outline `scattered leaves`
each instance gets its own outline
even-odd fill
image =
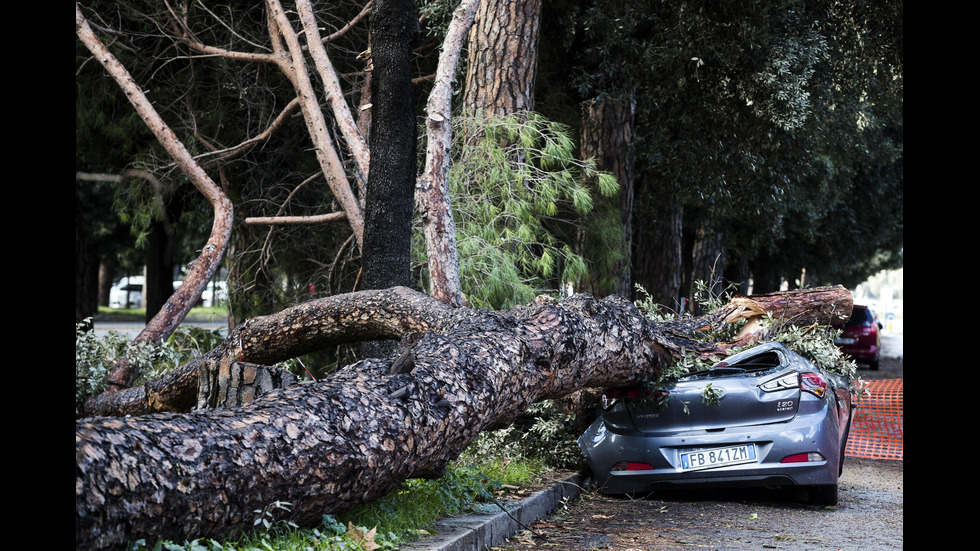
[[[362,529],[354,527],[352,523],[348,523],[348,533],[351,539],[361,547],[364,551],[373,551],[379,549],[380,545],[376,544],[374,540],[377,527],[374,527],[370,530],[366,532]]]

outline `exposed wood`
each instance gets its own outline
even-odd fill
[[[241,408],[82,420],[76,423],[76,548],[83,549],[120,548],[127,540],[141,537],[183,539],[224,536],[251,527],[255,512],[280,499],[293,504],[285,517],[304,526],[318,523],[323,513],[339,511],[386,493],[406,478],[437,476],[484,428],[509,424],[535,401],[563,396],[584,387],[614,385],[656,373],[683,349],[721,358],[726,346],[695,341],[680,335],[681,326],[663,327],[643,317],[632,304],[617,296],[601,300],[580,294],[560,302],[548,299],[504,312],[452,308],[423,294],[402,288],[384,291],[356,293],[323,304],[316,300],[279,316],[255,320],[230,335],[223,354],[254,357],[261,363],[337,340],[348,329],[358,337],[419,333],[406,341],[412,353],[411,367],[391,375],[392,359],[371,359],[346,367],[326,381],[278,390]],[[762,315],[767,307],[805,321],[849,314],[850,293],[840,287],[738,300],[713,316],[690,321],[690,330]],[[792,307],[794,300],[802,301],[809,306]]]

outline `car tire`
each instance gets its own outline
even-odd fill
[[[838,503],[838,487],[837,483],[832,485],[822,485],[809,487],[809,501],[815,504],[823,506],[836,506]]]
[[[880,358],[876,358],[870,362],[870,369],[873,371],[878,371],[880,367]]]

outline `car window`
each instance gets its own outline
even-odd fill
[[[853,309],[851,317],[845,326],[859,326],[870,325],[873,323],[873,319],[870,310],[862,308],[860,309],[857,308]]]

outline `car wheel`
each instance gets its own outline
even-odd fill
[[[825,506],[836,506],[838,503],[838,487],[837,483],[832,485],[827,485],[813,486],[809,487],[809,500],[815,504]]]
[[[870,362],[870,369],[874,371],[878,371],[880,366],[880,358],[876,358]]]

